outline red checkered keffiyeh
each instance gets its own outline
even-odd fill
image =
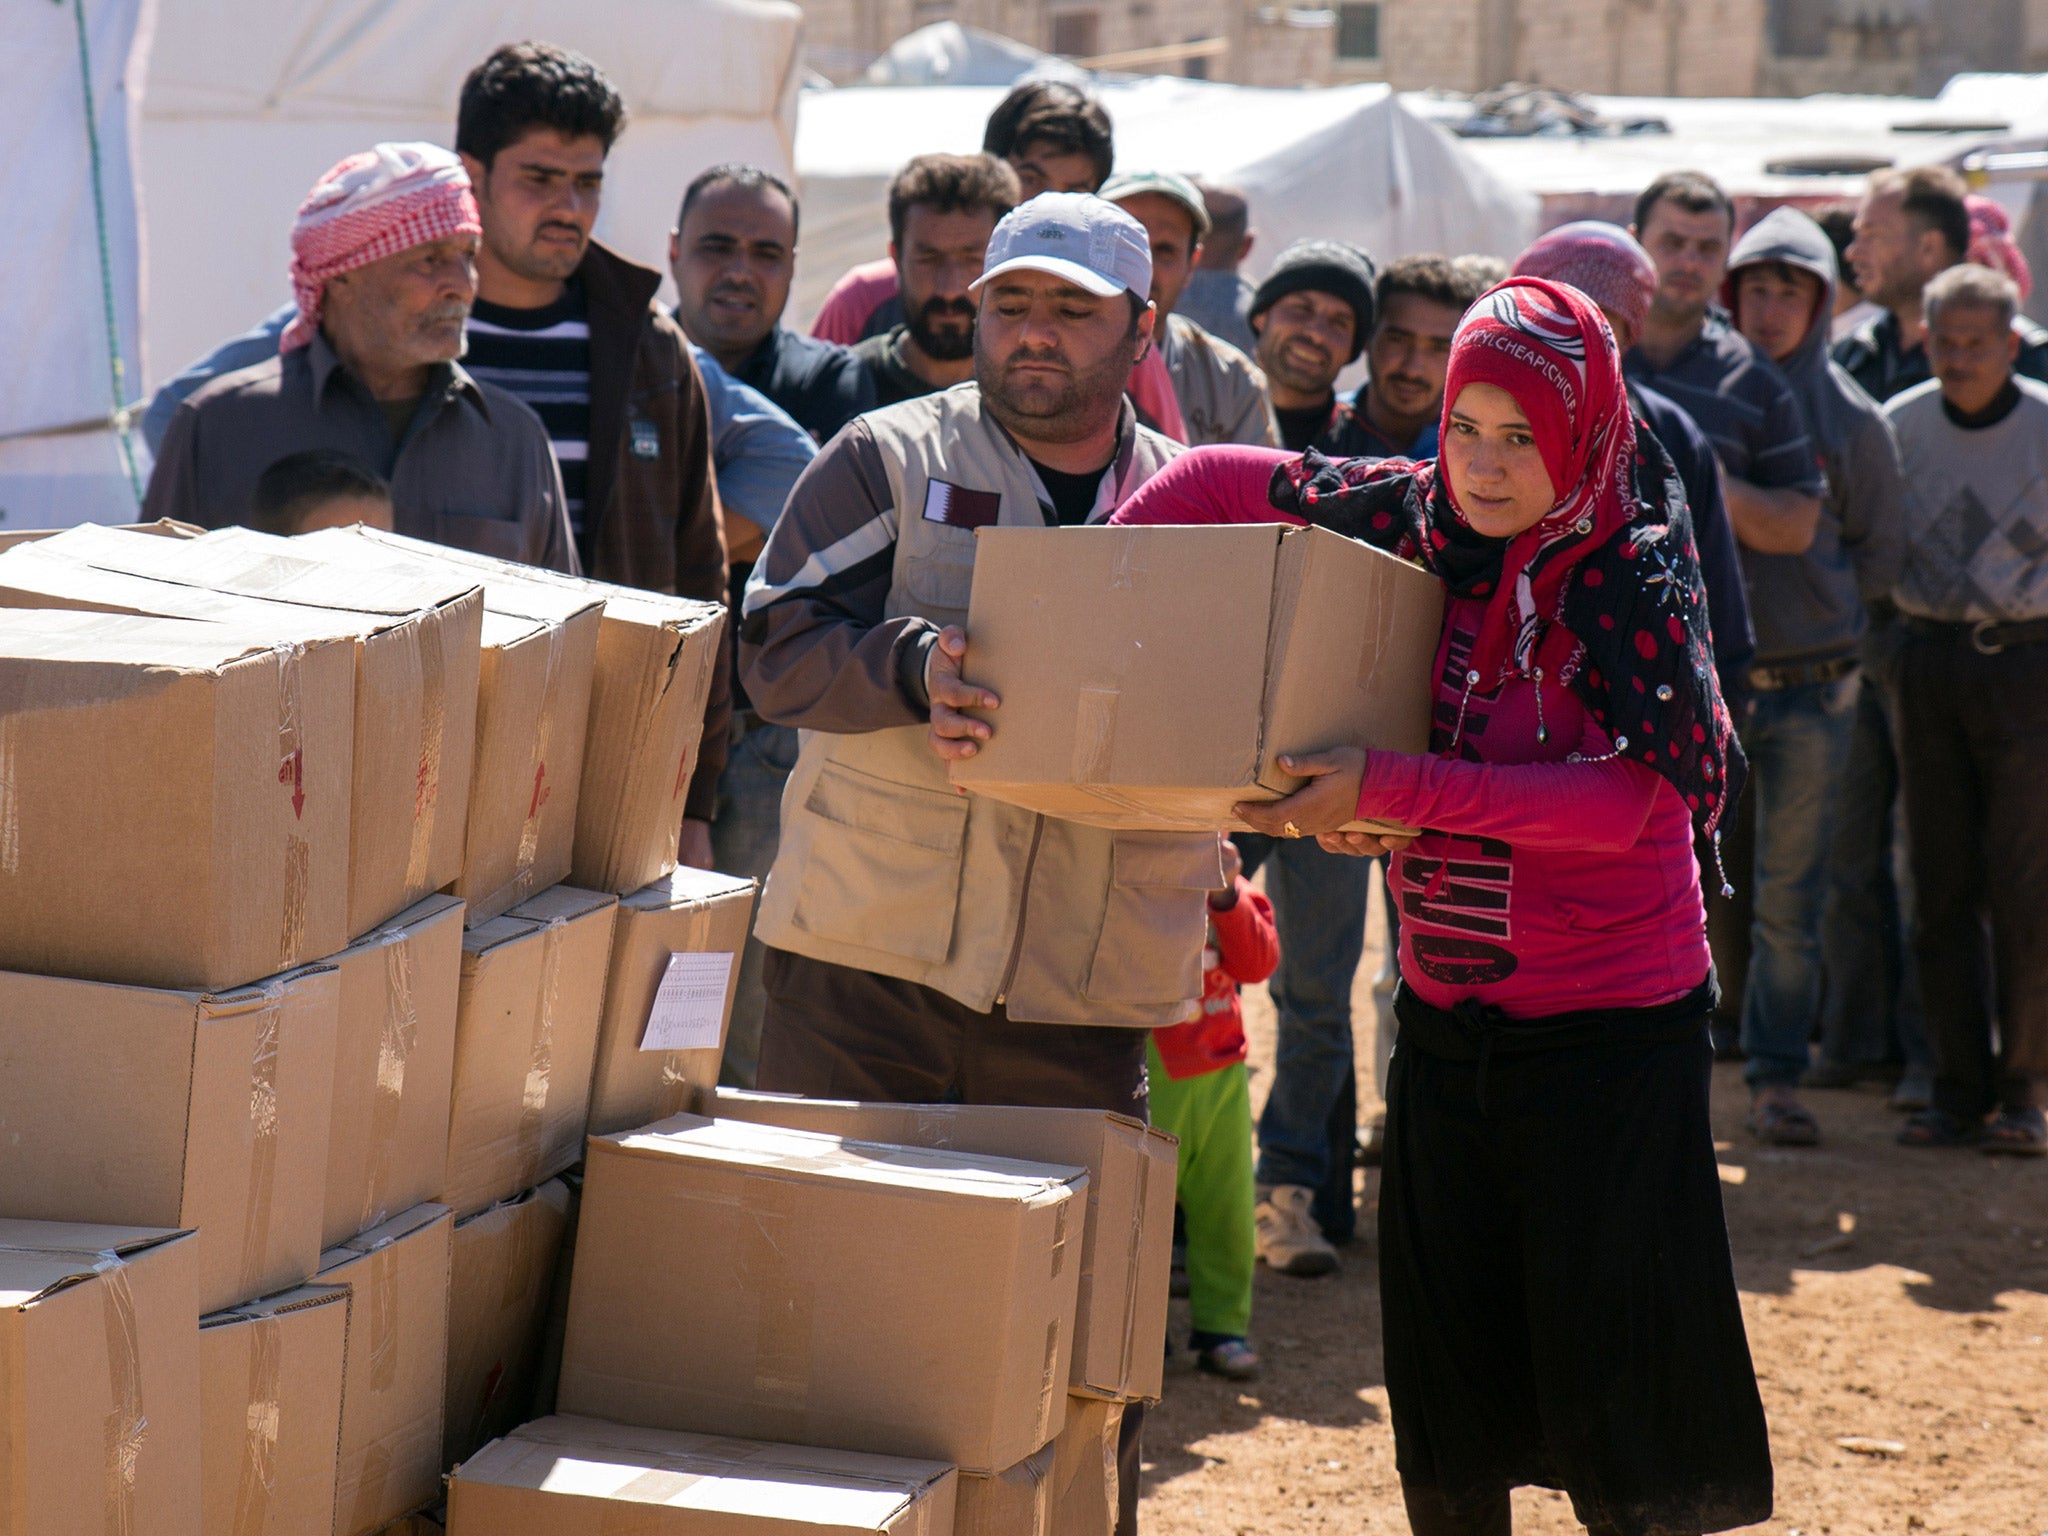
[[[480,219],[468,176],[457,155],[429,143],[384,143],[347,158],[325,173],[300,206],[293,232],[291,275],[298,314],[282,335],[280,349],[286,353],[309,344],[319,324],[326,285],[333,277],[418,245],[461,234],[481,235]]]

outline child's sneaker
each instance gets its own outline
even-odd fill
[[[1256,1378],[1261,1371],[1261,1358],[1243,1338],[1226,1337],[1199,1347],[1197,1365],[1200,1370],[1229,1380],[1244,1381]]]

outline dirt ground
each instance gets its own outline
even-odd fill
[[[1783,1536],[2048,1536],[2048,1166],[1968,1152],[1904,1151],[1890,1140],[1897,1121],[1876,1090],[1811,1094],[1825,1139],[1818,1150],[1763,1150],[1743,1131],[1740,1068],[1722,1064],[1715,1079],[1715,1118],[1733,1253],[1773,1443],[1778,1514],[1753,1530]],[[1374,1173],[1361,1173],[1361,1236],[1336,1277],[1301,1281],[1259,1270],[1252,1335],[1267,1364],[1261,1380],[1238,1386],[1192,1372],[1184,1352],[1170,1363],[1165,1401],[1147,1418],[1143,1529],[1147,1536],[1307,1536],[1311,1533],[1404,1533],[1381,1368],[1373,1227]],[[1521,1536],[1559,1536],[1581,1530],[1562,1495],[1525,1489],[1514,1497]],[[1355,1002],[1363,1104],[1379,1102],[1370,1064],[1376,1013],[1369,985],[1378,941],[1378,907]],[[1263,988],[1246,993],[1255,1106],[1271,1079],[1273,1015]],[[1840,1442],[1861,1439],[1903,1448],[1850,1451]],[[1185,1303],[1176,1303],[1173,1331],[1185,1334]]]

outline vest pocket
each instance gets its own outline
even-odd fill
[[[822,938],[934,965],[948,956],[957,911],[968,806],[965,797],[901,784],[828,762],[805,799],[804,810],[816,819],[796,891],[793,920],[797,928]]]
[[[1207,894],[1222,884],[1220,853],[1214,839],[1179,833],[1131,833],[1116,833],[1111,842],[1112,875],[1103,922],[1084,989],[1085,997],[1103,1003],[1154,1005],[1201,996],[1200,956],[1206,933]]]

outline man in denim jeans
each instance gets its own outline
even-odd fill
[[[1269,983],[1278,1021],[1274,1080],[1258,1124],[1257,1235],[1259,1258],[1273,1269],[1302,1278],[1327,1274],[1339,1267],[1335,1244],[1350,1242],[1355,1228],[1352,1176],[1357,1109],[1350,994],[1363,950],[1369,890],[1381,867],[1378,861],[1328,853],[1311,838],[1275,839],[1254,834],[1235,835],[1247,877],[1262,866],[1282,940],[1280,965]]]
[[[1810,216],[1790,207],[1775,210],[1735,246],[1723,295],[1740,333],[1781,369],[1796,395],[1827,484],[1818,514],[1798,537],[1773,538],[1736,523],[1759,648],[1750,674],[1753,702],[1741,732],[1753,771],[1754,866],[1751,958],[1743,1000],[1742,1037],[1752,1095],[1751,1130],[1767,1144],[1813,1145],[1820,1127],[1796,1096],[1821,998],[1820,929],[1835,808],[1842,788],[1860,687],[1857,646],[1866,624],[1865,602],[1887,597],[1898,574],[1903,545],[1902,483],[1897,445],[1880,409],[1826,353],[1837,273],[1832,243]]]

